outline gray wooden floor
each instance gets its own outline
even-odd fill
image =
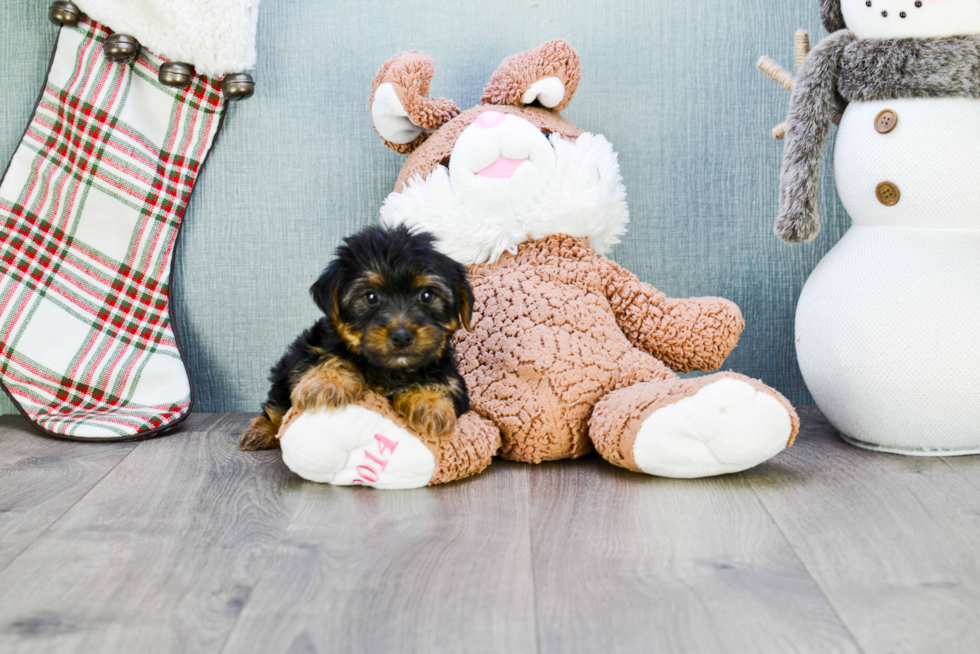
[[[980,652],[980,458],[917,459],[865,452],[843,444],[814,409],[804,409],[804,429],[797,446],[750,472],[694,482],[649,478],[616,469],[595,458],[533,467],[497,462],[482,476],[440,488],[397,492],[334,488],[304,482],[288,473],[275,452],[238,453],[235,441],[247,415],[194,415],[178,434],[137,444],[78,444],[39,437],[17,417],[0,418],[0,652],[543,652]]]

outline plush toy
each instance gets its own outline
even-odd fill
[[[611,463],[637,472],[672,477],[700,477],[744,470],[774,456],[792,442],[799,424],[792,407],[778,392],[734,372],[681,380],[674,371],[712,370],[720,366],[736,343],[745,323],[736,305],[720,298],[670,299],[604,256],[625,232],[629,212],[614,150],[604,137],[583,132],[557,113],[569,104],[580,80],[579,57],[567,43],[559,40],[506,59],[492,77],[478,106],[461,113],[450,100],[429,98],[429,84],[434,72],[431,59],[417,52],[401,54],[385,64],[374,81],[371,108],[374,125],[389,147],[409,156],[380,215],[385,225],[404,224],[436,234],[441,251],[468,265],[476,298],[472,311],[473,333],[459,332],[456,347],[474,410],[461,418],[456,433],[443,440],[409,433],[382,398],[373,396],[347,409],[288,416],[280,432],[284,462],[305,478],[337,484],[360,484],[383,488],[406,488],[451,481],[483,470],[494,456],[530,463],[578,457],[596,451]]]
[[[788,118],[776,234],[790,242],[811,240],[819,230],[817,203],[818,170],[829,126],[844,105],[835,144],[834,165],[838,193],[854,224],[816,268],[800,296],[796,322],[797,353],[804,378],[819,407],[850,443],[871,449],[923,455],[980,453],[980,195],[977,191],[980,163],[975,155],[980,139],[980,7],[978,0],[820,0],[824,23],[831,34],[807,56],[795,80],[766,60],[761,65],[793,91]]]
[[[187,418],[193,394],[169,312],[171,262],[182,219],[199,174],[223,122],[228,100],[247,98],[255,84],[242,70],[255,65],[256,0],[58,0],[50,4],[49,17],[61,27],[46,82],[28,127],[0,183],[0,384],[28,420],[49,436],[87,440],[126,440],[159,435]]]

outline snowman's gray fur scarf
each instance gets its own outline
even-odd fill
[[[844,28],[845,24],[841,7],[841,0],[820,0],[820,6],[823,23],[827,30],[832,33]]]
[[[798,75],[790,106],[780,184],[780,207],[775,229],[776,234],[787,242],[811,241],[821,229],[817,206],[819,167],[829,128],[836,108],[845,102],[913,98],[962,97],[980,98],[980,37],[972,36],[927,39],[859,40],[849,30],[840,30],[822,41],[806,59]]]
[[[820,219],[817,206],[819,166],[827,135],[837,105],[836,94],[836,83],[839,76],[844,48],[857,38],[850,32],[842,29],[821,42],[808,56],[798,74],[790,105],[780,183],[780,207],[775,229],[778,237],[791,243],[812,240],[820,230]]]

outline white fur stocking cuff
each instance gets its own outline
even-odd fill
[[[198,73],[215,77],[252,69],[256,60],[255,40],[259,0],[75,0],[81,9],[94,20],[117,32],[131,35],[152,52],[168,59],[194,65]]]

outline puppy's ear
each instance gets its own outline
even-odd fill
[[[342,270],[338,262],[334,262],[323,272],[319,278],[310,288],[310,293],[316,305],[326,316],[332,319],[336,316],[339,310],[339,296],[342,274]]]
[[[457,292],[458,294],[457,301],[459,308],[459,312],[463,325],[467,331],[472,332],[471,319],[472,321],[472,310],[474,299],[474,294],[464,267],[458,277]]]

